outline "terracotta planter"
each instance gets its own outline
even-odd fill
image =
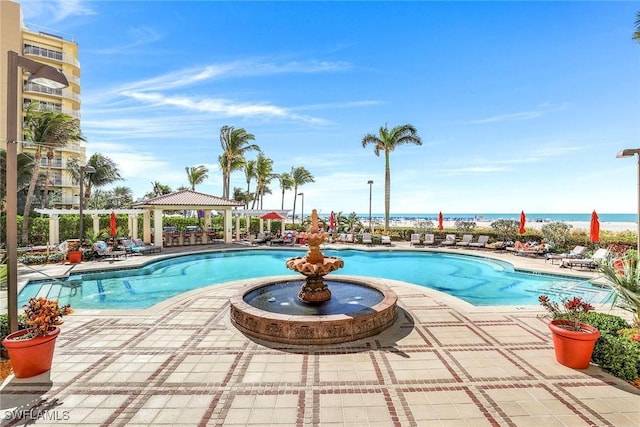
[[[580,324],[582,331],[575,331],[566,329],[566,325],[570,325],[574,322],[567,320],[553,320],[548,325],[553,334],[553,338],[556,360],[561,364],[568,367],[576,369],[588,369],[594,347],[596,342],[600,336],[599,331],[591,326],[586,324]]]
[[[28,333],[28,330],[20,330],[9,335],[2,341],[2,345],[7,349],[13,370],[16,378],[26,378],[35,376],[45,372],[51,369],[56,339],[61,330],[58,326],[53,326],[46,335],[24,340],[16,340],[12,339]]]
[[[69,251],[68,250],[67,255],[69,262],[74,263],[80,263],[82,260],[82,251]]]

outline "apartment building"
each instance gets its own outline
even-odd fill
[[[0,113],[0,129],[6,134],[6,113],[7,85],[6,64],[7,52],[11,50],[26,58],[52,66],[62,71],[69,81],[69,87],[62,89],[51,89],[32,82],[28,82],[28,73],[22,74],[22,82],[18,89],[19,103],[19,117],[24,117],[24,110],[33,101],[37,101],[39,109],[58,111],[80,120],[80,65],[78,59],[78,44],[50,32],[32,30],[24,25],[20,4],[10,0],[0,0],[0,48],[2,71],[0,82],[0,103],[3,107]],[[67,168],[68,162],[72,159],[78,159],[83,165],[85,161],[85,147],[77,142],[71,142],[66,146],[55,151],[49,178],[49,191],[58,193],[61,197],[52,199],[55,208],[72,208],[78,206],[79,196],[79,186],[73,183]],[[23,140],[18,147],[18,151],[34,153],[37,145]],[[45,154],[41,161],[41,171],[45,170],[48,161]],[[5,135],[0,135],[1,147],[5,148],[6,142]],[[22,120],[20,120],[18,135],[22,135]],[[44,188],[44,180],[39,187],[41,192]]]

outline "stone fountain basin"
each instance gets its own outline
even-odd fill
[[[272,342],[303,345],[316,344],[320,345],[347,342],[375,335],[392,325],[397,316],[397,296],[390,288],[363,277],[349,276],[331,276],[330,282],[355,284],[375,290],[381,294],[381,300],[374,305],[344,314],[324,314],[308,315],[282,314],[254,307],[245,301],[245,295],[270,285],[291,282],[300,283],[299,279],[264,278],[242,288],[238,294],[230,299],[232,324],[243,333],[255,338]]]

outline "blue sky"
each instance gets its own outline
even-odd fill
[[[305,210],[369,212],[369,180],[373,180],[372,212],[384,212],[384,156],[375,157],[372,147],[362,148],[361,137],[382,127],[410,123],[418,129],[423,146],[401,146],[391,154],[391,213],[573,212],[631,213],[637,210],[637,159],[616,159],[618,150],[640,146],[640,45],[631,40],[639,2],[377,2],[47,1],[25,0],[21,2],[25,22],[78,42],[82,69],[82,125],[88,153],[99,152],[115,160],[135,198],[142,197],[156,180],[173,188],[188,184],[184,167],[205,164],[210,177],[196,190],[217,195],[222,194],[222,178],[216,162],[220,154],[219,131],[222,125],[241,127],[254,134],[265,155],[273,159],[276,174],[303,165],[315,176],[315,183],[303,186]],[[265,208],[280,208],[281,192],[276,181],[272,184],[273,195],[265,197]],[[242,172],[234,173],[231,186],[247,187]],[[285,208],[292,208],[293,193],[285,194]]]

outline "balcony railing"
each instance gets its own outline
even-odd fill
[[[31,92],[42,93],[61,97],[63,93],[62,89],[56,89],[48,88],[39,84],[32,82],[27,82],[24,86],[24,90]]]

